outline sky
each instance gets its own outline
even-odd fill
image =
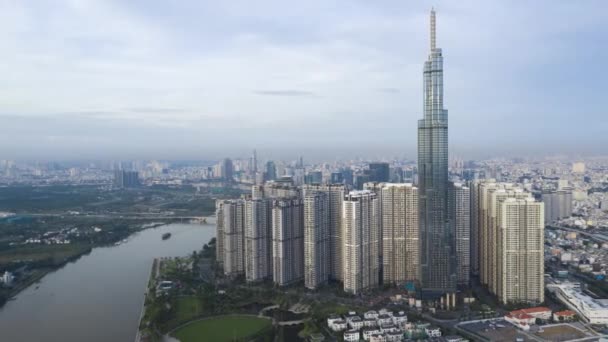
[[[330,158],[357,156],[402,156],[415,158],[417,121],[422,115],[422,68],[429,51],[428,14],[433,5],[437,12],[437,43],[444,55],[445,106],[449,111],[450,154],[469,158],[505,155],[554,154],[587,155],[605,154],[608,141],[607,88],[608,29],[606,1],[495,1],[309,0],[305,1],[195,0],[164,1],[158,0],[0,0],[0,159],[82,159],[101,158],[200,159],[247,156],[253,148],[266,155]]]

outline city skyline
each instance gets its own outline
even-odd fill
[[[290,150],[318,158],[329,156],[324,146],[333,146],[331,156],[385,154],[411,156],[415,154],[414,119],[420,116],[420,63],[426,43],[423,23],[431,3],[412,6],[389,1],[381,4],[351,3],[347,6],[316,3],[292,6],[267,1],[258,7],[179,3],[167,14],[158,3],[117,3],[107,2],[54,3],[51,11],[45,3],[9,3],[2,5],[3,78],[0,84],[7,91],[0,103],[0,137],[0,153],[9,158],[158,158],[185,159],[241,155],[251,145],[276,156],[285,156]],[[451,53],[446,81],[447,104],[458,114],[451,122],[454,134],[450,142],[454,154],[475,157],[488,155],[598,154],[606,136],[600,86],[593,86],[606,75],[604,68],[595,69],[591,78],[585,66],[597,64],[607,52],[596,41],[607,34],[601,15],[606,4],[592,1],[584,6],[563,2],[538,2],[534,4],[483,4],[471,1],[463,5],[438,2],[443,20],[442,46]],[[580,130],[570,128],[571,117],[598,123]],[[295,14],[316,19],[311,22],[294,21]],[[474,126],[478,135],[466,134]],[[316,139],[309,139],[313,129]]]

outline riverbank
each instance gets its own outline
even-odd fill
[[[62,268],[70,262],[74,262],[83,256],[88,254],[95,248],[111,247],[121,244],[133,235],[144,230],[157,228],[172,223],[175,219],[168,220],[153,220],[157,222],[140,223],[132,226],[128,229],[126,234],[116,234],[112,239],[99,241],[91,244],[79,242],[62,245],[26,245],[18,249],[16,248],[7,250],[0,252],[0,265],[7,265],[16,264],[18,267],[15,272],[16,278],[13,285],[8,288],[4,287],[0,289],[0,309],[9,301],[14,299],[21,292],[39,281],[49,274]]]
[[[8,302],[0,311],[0,329],[3,335],[2,340],[13,341],[52,341],[79,342],[134,341],[142,309],[142,300],[150,275],[153,258],[183,256],[195,250],[201,250],[202,246],[216,234],[214,224],[189,224],[173,223],[153,229],[146,229],[138,232],[119,245],[93,249],[90,254],[86,255],[56,271],[46,275],[39,283],[24,290],[13,300]],[[168,232],[173,235],[169,240],[162,240],[161,235]],[[36,322],[35,329],[31,329],[31,322]]]

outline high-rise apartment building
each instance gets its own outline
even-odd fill
[[[455,243],[453,228],[448,219],[448,112],[443,106],[443,63],[442,50],[436,47],[436,28],[435,11],[432,9],[430,19],[430,52],[427,60],[424,64],[424,84],[423,88],[424,110],[424,118],[418,121],[418,178],[419,200],[419,215],[421,250],[421,284],[423,293],[432,296],[454,291],[456,286],[456,266]]]
[[[301,193],[300,189],[294,185],[275,181],[270,181],[260,185],[256,185],[252,186],[252,198],[256,199],[265,198],[283,198],[300,197]]]
[[[344,291],[355,294],[378,287],[379,283],[379,258],[378,253],[379,239],[379,205],[377,196],[374,192],[367,190],[350,192],[345,198],[343,203],[342,220],[344,236],[343,247],[343,265]]]
[[[224,252],[223,261],[224,274],[228,276],[235,276],[244,275],[245,271],[244,238],[245,220],[245,200],[237,199],[239,200],[226,200],[222,202],[223,230],[223,248]]]
[[[319,286],[328,282],[330,271],[330,205],[329,196],[323,192],[308,193],[304,198],[304,272],[305,286],[310,289],[315,289]]]
[[[382,246],[383,250],[382,257],[383,284],[403,284],[407,281],[419,281],[419,234],[418,211],[418,189],[411,184],[405,183],[381,183],[380,193],[381,207]]]
[[[471,272],[471,257],[470,259],[471,245],[470,240],[471,234],[470,189],[460,183],[451,183],[449,194],[449,205],[450,221],[454,227],[456,243],[457,281],[457,285],[462,286],[468,286]]]
[[[272,201],[267,199],[251,199],[246,201],[245,226],[244,236],[245,260],[245,272],[246,280],[250,282],[261,281],[272,277]]]
[[[501,202],[498,210],[499,224],[498,240],[499,240],[498,261],[496,265],[499,285],[496,294],[501,302],[505,304],[512,303],[527,303],[536,304],[544,302],[544,210],[542,202],[536,202],[532,197],[522,199],[508,198]]]
[[[216,219],[216,260],[219,267],[223,270],[224,250],[224,201],[218,200],[216,202],[216,209],[215,213]]]
[[[341,184],[309,184],[302,187],[303,196],[305,197],[315,193],[323,193],[327,195],[328,209],[327,213],[328,217],[329,251],[329,256],[328,260],[329,266],[329,278],[335,280],[342,281],[342,259],[343,243],[342,220],[342,208],[346,187]]]
[[[545,219],[545,223],[549,223],[554,222],[560,219],[566,218],[572,216],[572,205],[573,201],[572,188],[564,187],[555,191],[546,191],[541,195],[542,201],[544,204],[545,211],[544,215]]]
[[[303,200],[299,198],[281,199],[274,200],[272,212],[272,233],[273,277],[274,282],[280,286],[288,285],[302,280],[304,276],[304,207]]]

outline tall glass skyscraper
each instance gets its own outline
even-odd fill
[[[418,123],[418,142],[419,204],[421,283],[423,294],[432,296],[454,291],[456,286],[456,274],[455,239],[452,226],[449,221],[448,208],[448,121],[447,110],[443,108],[443,59],[441,49],[436,48],[436,29],[435,12],[433,8],[430,15],[430,51],[428,59],[424,64],[424,83],[423,88],[424,106],[424,117]]]

